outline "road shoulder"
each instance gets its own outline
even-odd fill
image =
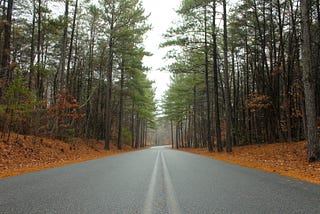
[[[313,183],[320,185],[320,162],[311,163],[307,162],[306,152],[307,146],[306,141],[301,142],[268,144],[264,145],[252,145],[248,146],[234,147],[232,153],[220,152],[222,153],[214,152],[208,152],[206,148],[191,149],[187,148],[179,149],[182,151],[188,152],[231,163],[251,168],[259,169],[265,171],[282,175]]]

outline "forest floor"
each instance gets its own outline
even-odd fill
[[[31,136],[12,134],[9,141],[5,138],[0,138],[0,178],[7,177],[40,170],[50,168],[86,161],[119,154],[127,152],[134,151],[129,145],[123,145],[123,150],[119,151],[114,144],[110,144],[110,151],[104,150],[104,145],[103,141],[75,139],[68,143],[62,141]],[[256,145],[234,147],[232,153],[220,152],[208,152],[206,148],[196,149],[181,149],[181,150],[209,157],[215,159],[262,170],[287,176],[314,183],[320,184],[320,162],[311,163],[307,162],[307,144],[304,140],[303,142]]]
[[[183,151],[189,152],[215,159],[235,164],[279,174],[313,183],[320,184],[320,162],[310,163],[307,160],[307,143],[303,140],[302,142],[286,143],[265,144],[261,145],[254,145],[233,147],[233,153],[220,152],[222,153],[214,152],[208,152],[206,148],[196,149],[180,149]]]
[[[18,175],[21,174],[64,165],[86,161],[127,152],[134,151],[129,145],[123,145],[123,149],[119,151],[114,144],[110,144],[110,150],[108,151],[104,150],[104,142],[102,141],[78,139],[73,139],[69,144],[62,141],[38,137],[12,134],[8,142],[7,137],[3,138],[0,137],[0,178]]]

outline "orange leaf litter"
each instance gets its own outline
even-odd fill
[[[23,135],[12,134],[12,135],[8,143],[6,138],[0,138],[0,178],[2,178],[45,169],[50,168],[96,159],[128,152],[135,151],[129,145],[123,145],[123,149],[119,151],[114,144],[110,143],[110,150],[108,151],[104,150],[104,145],[103,141],[76,139],[69,143],[66,143],[62,141]]]
[[[7,177],[40,170],[50,168],[96,159],[128,152],[135,151],[125,144],[122,151],[117,150],[115,144],[110,144],[110,151],[104,150],[102,141],[76,139],[71,143],[67,143],[57,140],[19,135],[13,134],[8,143],[5,139],[0,139],[0,178]],[[198,149],[182,149],[183,151],[190,152],[219,160],[228,162],[252,168],[254,168],[295,178],[313,183],[320,184],[320,162],[308,163],[306,154],[307,146],[307,142],[298,142],[294,143],[283,143],[234,147],[233,152],[229,154],[225,152],[219,153],[215,152],[209,153],[206,148]]]
[[[247,167],[254,168],[302,180],[317,184],[320,184],[320,162],[310,163],[307,160],[307,143],[303,141],[301,142],[267,144],[243,146],[233,148],[233,152],[229,154],[225,152],[217,153],[219,152],[208,152],[206,148],[196,149],[189,149],[185,148],[180,150],[204,156],[218,160],[227,162]]]

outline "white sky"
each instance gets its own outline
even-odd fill
[[[168,64],[164,58],[166,54],[169,49],[159,48],[159,44],[164,41],[162,35],[173,25],[173,21],[176,21],[177,17],[175,12],[179,7],[182,1],[183,0],[142,0],[145,10],[146,14],[152,13],[147,21],[152,25],[152,29],[147,33],[147,37],[144,44],[147,51],[153,54],[153,56],[144,58],[144,65],[151,69],[148,75],[148,79],[155,81],[154,86],[156,89],[156,100],[160,101],[168,87],[170,83],[170,73],[165,71],[160,71],[160,67],[161,68]],[[229,6],[235,4],[238,0],[228,0],[227,3]]]
[[[168,63],[163,58],[165,57],[167,50],[163,48],[159,48],[159,44],[164,41],[162,36],[168,28],[172,26],[172,23],[175,19],[177,17],[175,12],[179,7],[182,0],[142,0],[146,13],[147,14],[151,14],[148,21],[152,26],[152,30],[147,33],[147,37],[144,44],[147,51],[153,54],[153,56],[144,58],[144,64],[151,69],[148,75],[148,79],[155,81],[154,86],[156,89],[156,99],[160,101],[165,91],[170,83],[170,73],[165,71],[160,71],[160,68],[164,67]]]

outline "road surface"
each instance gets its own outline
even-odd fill
[[[4,179],[0,179],[0,213],[37,213],[41,214],[48,213],[89,213],[126,214],[169,213],[180,214],[189,213],[193,214],[202,213],[242,213],[246,214],[255,213],[273,213],[290,214],[297,213],[320,214],[320,186],[273,174],[230,164],[191,154],[159,147],[141,151],[56,168]]]

